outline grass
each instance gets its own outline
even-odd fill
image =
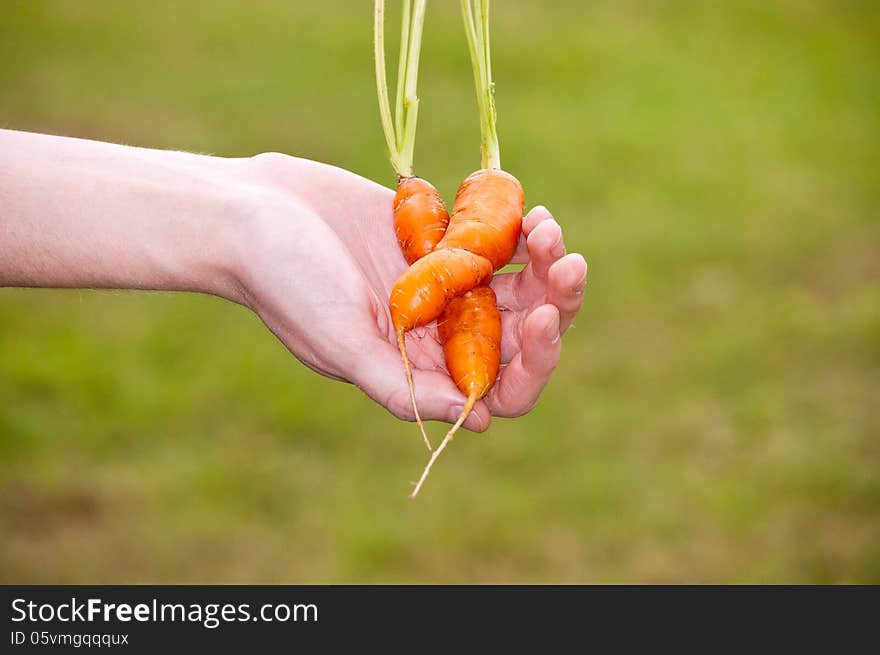
[[[497,422],[486,436],[459,439],[417,503],[405,495],[425,461],[414,426],[398,422],[351,387],[321,379],[293,360],[252,314],[216,299],[178,294],[0,289],[0,582],[880,582],[880,432],[876,418],[880,364],[880,12],[873,3],[790,0],[719,3],[569,0],[549,10],[538,2],[500,3],[493,14],[493,54],[504,165],[523,180],[529,203],[546,203],[561,221],[570,249],[584,252],[592,268],[585,310],[565,339],[564,359],[538,407],[526,418]],[[370,3],[197,1],[138,3],[11,0],[0,6],[0,125],[228,156],[276,150],[333,163],[391,185],[373,89]],[[455,2],[429,5],[423,49],[417,168],[448,196],[478,160],[479,134],[467,52]]]

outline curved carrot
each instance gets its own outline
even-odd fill
[[[434,249],[445,233],[449,220],[449,216],[438,190],[426,180],[413,176],[399,178],[398,186],[393,202],[393,214],[395,231],[399,246],[408,264],[413,264]],[[411,369],[407,356],[402,332],[397,331],[398,341],[415,419],[428,449],[432,450],[430,442],[426,434],[416,401]],[[404,313],[408,311],[406,307],[401,306],[399,311]]]
[[[395,231],[400,247],[408,264],[412,264],[433,250],[445,234],[449,220],[449,215],[437,189],[427,181],[418,177],[400,178],[393,203],[393,211]]]
[[[399,337],[416,327],[425,325],[438,318],[450,300],[476,287],[488,283],[491,279],[493,271],[490,261],[463,249],[445,249],[435,251],[415,262],[397,282],[391,292],[389,303],[392,322]]]
[[[413,176],[400,178],[393,203],[393,212],[395,232],[401,250],[408,264],[412,264],[434,249],[444,234],[449,220],[449,216],[438,190],[424,179]],[[402,354],[402,361],[410,395],[414,416],[429,452],[432,448],[425,431],[416,400],[411,368],[406,353],[405,344],[402,332],[397,332],[398,344]],[[406,307],[401,307],[400,311],[407,312]]]
[[[446,233],[435,249],[414,263],[399,277],[392,290],[389,305],[395,330],[399,334],[433,321],[440,315],[449,300],[487,282],[485,276],[507,264],[514,253],[521,228],[524,197],[521,185],[513,176],[501,170],[483,169],[469,176],[459,189]]]
[[[480,286],[453,300],[448,304],[438,323],[438,334],[444,349],[445,360],[450,374],[456,385],[468,399],[469,404],[485,396],[493,385],[500,368],[501,318],[495,293],[489,286]]]
[[[476,286],[489,283],[493,273],[490,261],[464,250],[448,249],[443,251],[439,261],[429,260],[427,256],[415,262],[408,270],[412,272],[402,285],[399,280],[391,292],[389,307],[416,420],[424,434],[424,430],[417,406],[413,378],[405,343],[405,333],[417,326],[425,325],[438,318],[450,300]]]
[[[425,325],[438,318],[450,300],[478,286],[487,284],[493,272],[507,264],[514,253],[521,229],[524,195],[521,185],[515,177],[499,169],[481,169],[468,176],[458,190],[446,233],[433,250],[413,263],[398,279],[391,292],[389,307],[417,422],[425,434],[417,407],[411,369],[406,351],[404,334],[414,328]]]
[[[489,259],[496,271],[508,264],[514,253],[520,235],[524,203],[524,191],[519,181],[512,175],[500,169],[483,168],[472,173],[462,182],[457,192],[448,228],[437,248],[462,248]]]
[[[411,496],[415,498],[428,475],[433,464],[451,440],[458,429],[473,409],[476,402],[487,394],[495,382],[500,368],[502,331],[500,314],[495,294],[489,286],[479,286],[459,297],[452,299],[447,305],[438,322],[438,333],[443,346],[446,365],[454,382],[467,399],[460,415],[430,459]]]
[[[426,181],[413,175],[412,168],[419,101],[416,93],[420,50],[426,0],[404,1],[403,6],[395,112],[392,118],[385,66],[384,37],[384,0],[374,0],[374,46],[375,74],[380,117],[391,163],[398,177],[398,185],[393,204],[394,227],[399,244],[407,262],[411,264],[432,250],[443,236],[449,220],[448,213],[437,189]],[[428,450],[432,449],[419,414],[411,372],[406,354],[402,333],[397,333],[415,419]]]
[[[501,323],[494,292],[487,286],[494,272],[507,264],[513,255],[520,234],[524,200],[522,187],[517,179],[501,170],[489,50],[489,0],[461,0],[481,119],[481,169],[468,176],[458,190],[450,219],[435,187],[411,174],[418,105],[416,85],[425,0],[416,0],[412,14],[408,0],[404,4],[395,116],[392,120],[384,63],[384,0],[374,0],[374,48],[377,90],[383,130],[398,182],[393,208],[396,236],[409,267],[395,284],[388,302],[417,423],[430,450],[416,402],[412,373],[405,346],[405,333],[441,317],[438,327],[448,368],[457,386],[467,397],[463,411],[428,464],[412,496],[418,492],[433,463],[477,403],[493,385],[500,366]]]

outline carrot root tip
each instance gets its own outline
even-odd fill
[[[426,434],[423,423],[418,408],[415,393],[413,377],[406,349],[405,340],[405,334],[403,330],[397,330],[397,338],[402,362],[409,390],[414,415],[425,444],[429,452],[433,451],[432,445]]]
[[[457,431],[472,411],[478,398],[475,394],[471,394],[468,398],[460,415],[454,424],[447,433],[438,448],[434,450],[422,474],[413,491],[410,495],[410,499],[415,499],[427,477],[434,463],[441,453],[452,440]]]

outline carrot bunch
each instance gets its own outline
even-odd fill
[[[411,496],[415,498],[436,459],[481,398],[490,391],[499,373],[501,356],[501,319],[494,291],[488,286],[494,272],[508,264],[514,254],[521,230],[524,196],[522,187],[517,179],[501,169],[489,51],[489,0],[460,0],[471,57],[481,122],[481,168],[468,176],[458,189],[450,217],[437,190],[428,182],[411,174],[418,100],[415,94],[419,50],[425,6],[424,0],[416,0],[413,11],[405,0],[395,115],[392,121],[385,74],[383,38],[384,1],[375,0],[376,77],[383,128],[398,182],[393,209],[396,236],[409,267],[397,280],[390,295],[389,307],[416,420],[429,451],[431,447],[419,414],[404,334],[436,320],[448,372],[467,400],[460,415],[430,459]]]

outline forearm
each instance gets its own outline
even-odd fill
[[[247,187],[239,181],[240,161],[175,152],[144,149],[85,140],[0,130],[0,286],[124,288],[199,291],[235,298],[234,268],[241,222],[247,219]]]

